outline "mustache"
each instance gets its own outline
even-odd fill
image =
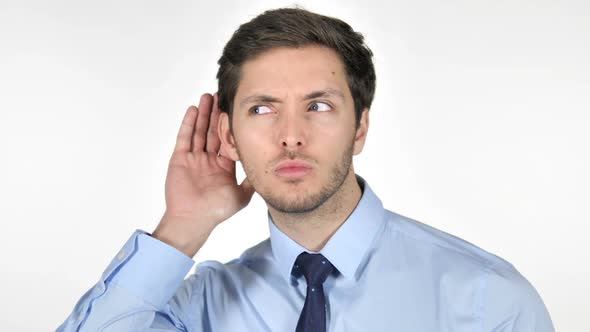
[[[311,164],[317,164],[316,160],[314,159],[301,154],[301,153],[291,151],[287,151],[283,153],[282,153],[272,161],[272,164],[275,165],[280,162],[284,160],[296,160],[294,159],[301,160],[307,162]]]

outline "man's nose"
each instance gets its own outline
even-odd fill
[[[305,119],[299,114],[292,114],[295,112],[286,112],[282,118],[278,129],[279,133],[280,143],[283,148],[298,148],[304,146],[306,143],[306,126]]]

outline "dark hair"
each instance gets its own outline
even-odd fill
[[[346,69],[347,82],[354,100],[356,121],[358,127],[362,110],[366,107],[370,108],[374,96],[376,76],[372,59],[373,53],[364,43],[364,37],[359,33],[354,31],[349,24],[339,19],[321,15],[299,8],[280,8],[272,10],[267,10],[250,21],[239,26],[225,46],[222,55],[218,61],[219,68],[217,73],[219,106],[221,111],[229,113],[230,119],[230,129],[234,100],[240,80],[240,69],[243,63],[268,50],[279,47],[290,47],[297,48],[309,45],[318,45],[327,47],[335,51],[340,57]]]

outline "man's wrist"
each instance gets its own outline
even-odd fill
[[[151,237],[145,231],[140,234],[135,234],[131,243],[133,247],[123,249],[129,254],[121,259],[121,264],[109,279],[109,283],[125,289],[156,306],[161,306],[167,302],[182,282],[187,274],[194,265],[194,261],[174,248]]]
[[[186,227],[182,228],[179,226],[192,222],[182,217],[170,216],[165,213],[159,224],[150,236],[175,248],[191,258],[195,256],[198,251],[203,245],[215,227],[206,223],[202,223],[197,231],[187,231]]]

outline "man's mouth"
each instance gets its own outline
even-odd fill
[[[275,174],[281,177],[290,178],[300,178],[305,176],[312,172],[313,168],[309,163],[298,160],[286,160],[279,163],[275,169]]]

